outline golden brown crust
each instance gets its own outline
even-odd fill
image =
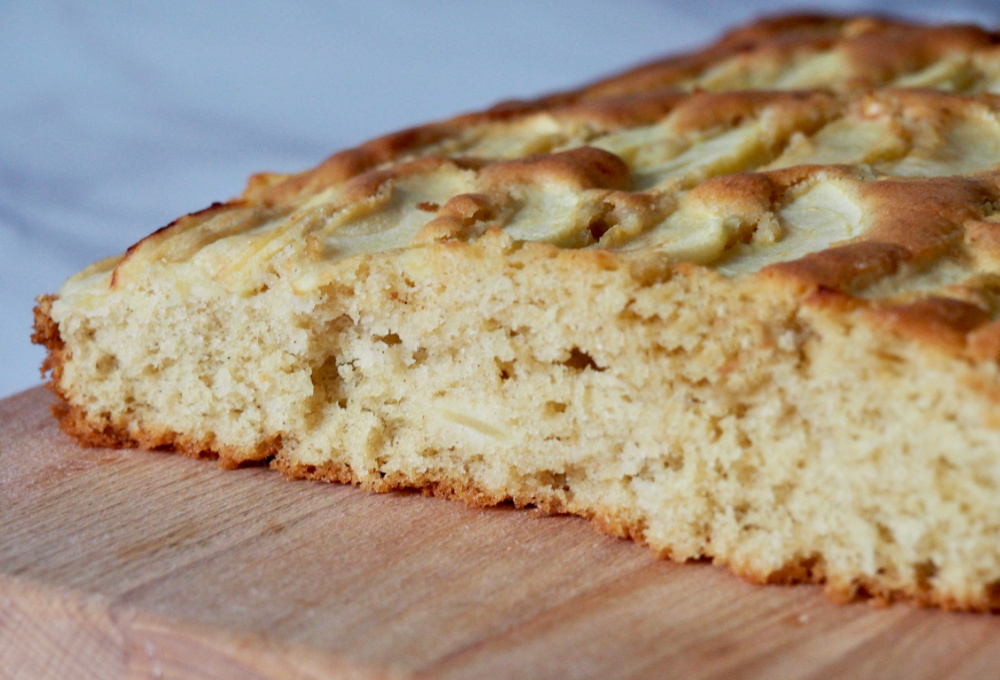
[[[929,297],[912,303],[871,309],[870,316],[893,331],[931,343],[938,344],[948,347],[966,347],[968,335],[990,319],[986,311],[975,305],[958,300],[938,297]]]
[[[864,180],[858,187],[873,224],[858,241],[875,245],[841,252],[835,248],[775,267],[817,285],[849,289],[897,269],[900,262],[920,263],[956,253],[966,225],[972,230],[964,242],[972,257],[1000,259],[991,223],[984,221],[989,203],[997,198],[997,180],[991,176],[909,180],[865,178],[857,168],[800,164],[778,169],[713,177],[693,188],[688,199],[725,204],[730,211],[762,214],[775,208],[798,185],[837,176]],[[621,214],[619,221],[643,216],[643,226],[657,221],[669,204],[659,192],[628,191],[635,182],[629,167],[614,153],[586,145],[570,150],[509,160],[432,156],[374,169],[363,163],[336,177],[341,184],[331,209],[371,199],[387,183],[445,166],[475,170],[479,187],[474,193],[479,222],[502,211],[505,185],[523,183],[539,187],[553,181],[582,190],[604,188],[618,193],[604,205],[644,204],[647,209]],[[685,97],[652,95],[656,115],[670,113],[674,135],[693,134],[732,127],[771,110],[796,120],[796,134],[808,134],[848,108],[864,109],[878,105],[895,116],[918,121],[931,119],[939,128],[974,104],[995,112],[1000,106],[996,97],[957,97],[940,93],[894,90],[841,101],[825,93],[697,93]],[[114,270],[112,286],[131,265],[138,251],[182,261],[211,243],[294,211],[303,197],[319,191],[315,187],[306,192],[290,192],[281,200],[259,196],[230,201],[181,218],[132,246]],[[382,162],[444,138],[446,129],[456,134],[493,117],[472,115],[430,126],[434,130],[425,134],[412,130],[372,142]],[[450,214],[450,208],[417,236],[417,242],[478,236],[483,231],[472,229],[468,218]],[[584,120],[591,124],[628,126],[650,123],[649,111],[632,118],[622,115],[613,123],[583,106],[551,109],[552,116]],[[595,213],[594,240],[598,240],[613,225]],[[182,246],[178,234],[205,231]],[[615,102],[626,110],[643,97]],[[272,179],[261,180],[268,190],[284,184]],[[845,254],[862,257],[846,266]],[[526,115],[522,110],[505,115],[505,119]],[[161,252],[159,245],[170,242],[170,252]]]
[[[519,184],[558,183],[580,190],[605,188],[615,190],[625,190],[631,187],[631,177],[628,166],[616,155],[597,148],[585,146],[564,152],[494,163],[484,167],[480,176],[485,188],[506,187]]]
[[[137,253],[141,250],[164,252],[169,249],[169,257],[176,261],[192,256],[197,248],[204,244],[205,239],[190,243],[183,249],[175,238],[177,233],[201,228],[208,236],[208,240],[217,240],[242,231],[250,224],[263,222],[269,215],[265,206],[259,206],[244,199],[235,199],[224,203],[217,201],[208,207],[181,217],[158,229],[129,247],[115,266],[110,279],[110,287],[116,287],[126,271],[132,266]],[[235,212],[239,216],[247,215],[249,219],[231,219],[227,225],[219,218]],[[136,266],[140,268],[144,265],[140,262]]]
[[[739,57],[748,61],[750,69],[754,60],[778,63],[790,61],[795,54],[810,54],[837,48],[843,50],[857,73],[848,84],[855,88],[885,85],[901,74],[917,71],[949,52],[974,53],[994,48],[997,35],[973,26],[924,26],[876,17],[839,17],[812,15],[769,17],[729,33],[712,46],[687,55],[671,57],[635,68],[582,88],[529,101],[507,101],[482,112],[466,114],[447,121],[407,129],[334,154],[314,169],[288,177],[263,174],[251,180],[242,197],[268,205],[281,204],[303,195],[312,194],[446,138],[477,124],[521,117],[543,110],[619,124],[636,124],[662,117],[683,95],[665,88],[691,89],[688,80],[729,59]],[[711,114],[726,107],[707,107],[702,112]]]
[[[768,266],[765,274],[790,277],[810,289],[824,288],[848,293],[893,275],[906,263],[919,267],[928,262],[962,258],[961,246],[966,227],[983,224],[984,212],[998,197],[993,183],[963,178],[939,178],[932,181],[885,181],[866,184],[863,189],[874,200],[873,225],[863,240],[810,254],[800,259]],[[977,348],[987,341],[980,328],[993,319],[988,309],[960,300],[929,296],[924,299],[904,304],[860,302],[871,309],[867,316],[891,331],[953,353],[967,355],[970,350],[969,335],[979,332]]]
[[[754,60],[775,63],[792,62],[796,56],[834,50],[843,51],[853,70],[848,83],[851,87],[871,87],[885,84],[900,75],[920,70],[949,52],[973,52],[991,49],[996,43],[996,34],[974,26],[926,26],[878,17],[844,17],[799,15],[765,19],[727,34],[713,46],[692,54],[666,58],[616,75],[560,97],[576,100],[616,96],[671,87],[682,87],[718,64],[732,60],[742,60],[748,64]]]

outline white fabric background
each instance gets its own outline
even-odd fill
[[[728,28],[758,15],[796,8],[798,2],[693,0],[675,3],[610,0],[505,1],[496,3],[395,1],[266,3],[257,1],[91,2],[67,0],[5,1],[0,9],[0,397],[37,385],[43,352],[29,343],[33,297],[56,290],[65,278],[92,261],[117,252],[178,216],[239,193],[248,174],[261,170],[294,171],[313,165],[334,151],[395,129],[481,107],[506,98],[530,96],[579,84],[656,56],[701,45]],[[833,11],[883,11],[932,21],[959,20],[1000,27],[1000,8],[992,2],[911,2],[827,2],[822,8]]]

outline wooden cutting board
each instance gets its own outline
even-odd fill
[[[0,678],[215,678],[605,678],[612,677],[761,678],[895,677],[900,678],[985,678],[1000,673],[1000,617],[949,613],[900,605],[879,609],[864,603],[839,606],[826,601],[818,587],[752,586],[709,564],[677,564],[657,560],[643,547],[601,535],[582,520],[502,507],[484,510],[414,494],[370,495],[351,487],[286,480],[264,469],[220,470],[215,464],[162,453],[79,448],[58,431],[48,412],[49,396],[40,387],[0,402]]]

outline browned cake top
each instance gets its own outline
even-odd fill
[[[890,328],[975,357],[996,359],[1000,350],[1000,308],[993,293],[1000,280],[1000,227],[995,206],[1000,195],[1000,99],[988,93],[1000,86],[1000,56],[994,35],[973,27],[922,27],[884,20],[796,17],[762,22],[731,33],[706,51],[657,62],[580,89],[529,102],[509,102],[488,110],[397,133],[336,154],[313,170],[293,176],[269,174],[254,176],[241,198],[184,217],[131,247],[125,257],[99,264],[71,280],[60,294],[85,303],[86,297],[162,275],[214,282],[246,296],[268,287],[269,277],[279,276],[304,293],[331,283],[343,261],[446,242],[469,243],[496,229],[515,241],[540,242],[567,249],[607,251],[622,259],[693,263],[738,281],[779,280],[797,288],[807,303],[862,314]]]

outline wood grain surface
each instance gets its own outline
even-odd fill
[[[1000,618],[897,606],[879,609],[864,603],[841,606],[828,602],[817,587],[752,586],[707,563],[677,564],[655,559],[646,548],[599,534],[583,520],[503,507],[485,510],[415,494],[371,495],[350,487],[298,481],[258,468],[223,471],[212,463],[161,453],[80,448],[59,432],[48,412],[49,396],[40,388],[0,401],[0,678],[115,678],[240,679],[305,678],[839,678],[843,677],[980,678],[1000,676]]]

